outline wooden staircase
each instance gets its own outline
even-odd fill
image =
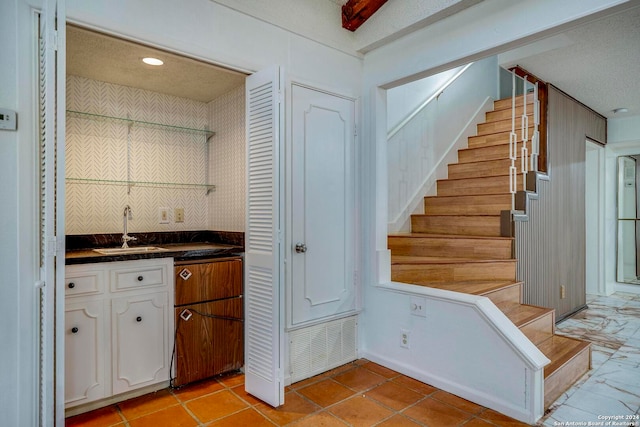
[[[468,148],[458,151],[458,163],[448,165],[448,179],[437,181],[437,196],[424,198],[424,215],[413,215],[411,219],[411,233],[390,235],[387,242],[392,255],[392,280],[402,282],[488,297],[552,362],[544,369],[544,401],[545,409],[590,368],[591,358],[590,343],[555,335],[555,310],[522,303],[522,283],[516,280],[516,263],[513,238],[500,236],[500,212],[511,209],[511,195],[509,191],[509,133],[511,129],[511,99],[494,101],[494,110],[486,114],[486,122],[478,125],[477,136],[469,137]],[[523,100],[521,96],[516,104],[521,115]],[[530,95],[526,111],[533,111]],[[517,188],[523,188],[520,175]]]

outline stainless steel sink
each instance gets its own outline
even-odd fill
[[[151,246],[133,246],[135,247],[123,248],[107,248],[93,249],[93,251],[97,252],[104,255],[120,255],[141,253],[160,252],[167,251],[169,250],[161,247]]]

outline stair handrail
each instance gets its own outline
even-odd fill
[[[411,112],[401,121],[388,132],[387,136],[387,140],[391,139],[398,132],[409,122],[425,108],[435,99],[439,98],[439,96],[443,94],[446,88],[449,86],[469,68],[474,63],[472,62],[466,65],[449,79],[441,86],[430,96]]]

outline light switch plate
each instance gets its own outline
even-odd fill
[[[410,314],[421,317],[426,317],[426,298],[413,296],[410,302]]]
[[[0,108],[0,130],[17,130],[17,115],[16,111]]]

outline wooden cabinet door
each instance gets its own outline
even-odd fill
[[[175,266],[175,305],[183,305],[203,302],[242,295],[242,258],[224,260]]]
[[[112,300],[111,312],[112,318],[112,367],[113,395],[169,379],[170,350],[169,311],[167,305],[168,297],[166,291],[150,294],[140,295]]]
[[[176,376],[172,384],[177,386],[225,372],[239,369],[243,366],[244,360],[242,305],[244,300],[240,297],[175,308],[176,340]]]
[[[66,303],[65,314],[65,405],[72,406],[89,402],[105,396],[104,359],[105,346],[103,301],[98,299],[93,301]]]

